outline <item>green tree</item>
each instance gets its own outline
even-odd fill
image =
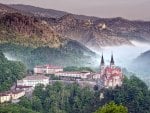
[[[127,108],[121,105],[118,105],[113,102],[111,102],[99,108],[95,113],[127,113],[128,112]]]
[[[112,110],[112,112],[103,112],[106,113],[127,113],[127,108],[129,113],[150,113],[150,106],[149,108],[150,102],[150,92],[148,88],[145,84],[145,83],[136,77],[132,76],[133,77],[127,78],[125,79],[122,86],[121,87],[117,87],[114,89],[102,89],[102,92],[100,91],[94,91],[87,87],[81,87],[77,84],[76,83],[72,84],[66,84],[58,82],[56,82],[51,85],[44,87],[42,85],[38,85],[35,89],[33,93],[33,98],[26,100],[21,100],[19,104],[20,105],[24,107],[29,109],[30,104],[31,102],[32,109],[41,113],[92,113],[96,111],[97,109],[97,113],[107,110]],[[100,93],[105,93],[104,94],[104,99],[100,99]],[[109,107],[110,105],[109,109],[106,109],[108,105]],[[109,103],[110,101],[115,101],[110,103]],[[119,112],[115,112],[116,109]],[[104,106],[100,108],[99,107],[99,106]],[[125,106],[127,107],[122,107]]]
[[[150,107],[147,106],[150,105],[150,92],[148,88],[145,83],[138,78],[134,76],[129,77],[131,78],[126,78],[124,81],[122,86],[121,87],[117,87],[114,89],[105,89],[104,94],[105,97],[103,101],[105,102],[103,103],[114,100],[115,102],[115,103],[119,104],[121,103],[129,109],[127,110],[131,113],[149,113],[150,111]]]
[[[32,109],[38,112],[42,112],[43,108],[42,110],[42,105],[41,101],[38,97],[34,96],[33,98],[32,96]]]
[[[8,104],[4,105],[0,105],[0,113],[38,113],[40,112],[36,112],[30,109],[28,109],[22,106],[14,104]]]
[[[4,54],[0,52],[0,91],[4,91],[9,90],[13,83],[15,83],[18,79],[22,79],[24,76],[26,72],[26,68],[25,68],[24,64],[20,63],[22,62],[9,61],[5,58]]]
[[[30,100],[26,97],[22,97],[19,103],[19,105],[21,105],[25,107],[25,108],[32,109],[32,104]]]

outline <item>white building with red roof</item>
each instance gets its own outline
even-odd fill
[[[9,102],[11,100],[11,96],[6,93],[0,93],[0,103]]]
[[[34,87],[38,84],[42,84],[46,86],[47,85],[49,84],[49,77],[42,75],[33,75],[31,76],[27,76],[21,80],[18,80],[17,82],[17,86],[30,86]]]
[[[83,71],[81,72],[77,71],[71,72],[62,72],[64,71],[55,73],[55,76],[60,77],[67,77],[79,79],[85,79],[89,78],[90,74],[90,72]]]
[[[25,91],[21,90],[11,90],[13,91],[9,91],[1,93],[0,94],[0,103],[9,102],[10,101],[17,100],[23,96],[25,95]]]
[[[45,65],[41,66],[38,66],[34,67],[34,73],[37,74],[54,74],[58,72],[63,71],[63,67],[50,65]]]

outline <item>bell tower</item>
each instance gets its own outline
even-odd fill
[[[113,57],[113,53],[111,56],[110,67],[114,67],[115,65],[114,58]]]
[[[104,57],[103,58],[103,53],[102,53],[100,65],[100,70],[103,70],[105,66]]]

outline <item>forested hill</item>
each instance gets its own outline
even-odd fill
[[[82,67],[86,66],[91,67],[91,65],[94,66],[97,58],[97,55],[84,46],[75,41],[70,41],[65,44],[65,45],[58,48],[42,47],[35,48],[12,44],[1,44],[0,47],[8,58],[21,61],[25,64],[28,68],[33,69],[33,67],[37,65],[48,64],[64,66],[73,66]]]
[[[21,79],[25,76],[26,70],[25,66],[20,62],[9,61],[5,58],[4,54],[0,51],[0,93],[1,91],[5,91],[9,90],[9,89],[16,80]]]

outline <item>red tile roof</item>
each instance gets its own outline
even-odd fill
[[[117,76],[115,75],[120,75],[121,71],[121,69],[119,68],[114,68],[106,67],[104,71],[105,71],[105,74],[110,73],[112,75]]]
[[[8,94],[6,93],[0,93],[0,96],[8,96]]]
[[[10,92],[13,94],[18,94],[24,91],[22,90],[14,90]]]
[[[7,96],[11,94],[17,94],[22,92],[24,90],[10,90],[12,91],[8,91],[0,93],[0,96]]]
[[[59,66],[55,66],[47,64],[48,65],[37,66],[34,68],[42,68],[55,69],[63,69],[63,67]]]
[[[80,74],[91,73],[89,72],[85,72],[73,71],[66,71],[64,72],[57,72],[57,73],[70,74]]]
[[[49,77],[42,75],[34,75],[30,76],[26,76],[23,80],[36,80],[45,79],[49,79]]]
[[[31,88],[33,86],[25,86],[19,85],[15,88],[21,88],[19,89],[26,88]]]

